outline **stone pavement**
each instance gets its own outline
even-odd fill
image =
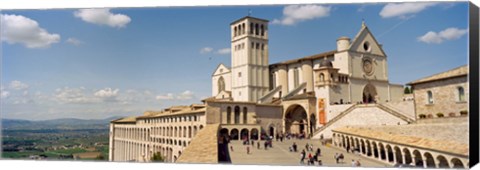
[[[308,158],[308,153],[312,153],[312,157],[319,146],[321,150],[321,155],[318,159],[322,160],[323,166],[352,166],[351,163],[352,159],[360,161],[362,167],[392,167],[392,166],[374,159],[368,158],[351,153],[347,153],[344,149],[340,149],[332,146],[321,146],[319,140],[308,139],[300,140],[295,139],[295,140],[273,141],[273,148],[268,148],[264,151],[263,142],[262,140],[260,149],[257,148],[256,140],[254,148],[250,145],[250,152],[247,156],[246,145],[243,145],[241,141],[231,141],[229,145],[233,147],[233,152],[230,150],[230,155],[232,160],[232,164],[264,165],[296,165],[307,166],[306,161],[304,165],[300,164],[300,153],[305,147],[306,143],[313,144],[313,150],[315,151],[306,152]],[[335,153],[344,153],[344,163],[336,164],[334,157]],[[294,142],[297,144],[297,152],[289,152],[289,148]],[[314,165],[318,167],[318,164]]]

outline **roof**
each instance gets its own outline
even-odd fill
[[[261,20],[259,21],[269,22],[269,20],[257,18],[249,16],[244,16],[246,17],[243,17],[232,22],[230,25],[232,25],[240,21],[248,18],[250,19]]]
[[[323,52],[323,53],[316,54],[309,56],[305,56],[307,57],[300,58],[289,60],[282,62],[271,64],[270,66],[282,65],[286,64],[290,64],[298,62],[305,60],[313,60],[321,58],[328,57],[332,56],[332,58],[337,51],[336,50],[332,50],[332,51]]]
[[[440,151],[446,152],[459,155],[465,156],[469,156],[469,149],[468,144],[459,143],[454,141],[442,140],[438,140],[413,136],[402,135],[390,133],[383,132],[376,130],[370,129],[366,127],[358,127],[344,126],[346,127],[337,128],[331,131],[337,132],[369,138],[388,142],[393,143],[415,147]]]
[[[136,117],[134,116],[130,117],[128,117],[117,119],[110,122],[114,123],[135,123],[136,121]]]
[[[409,83],[406,84],[410,85],[413,85],[423,83],[440,80],[451,78],[468,75],[468,65],[464,65],[444,72],[443,72],[430,76],[413,81]]]

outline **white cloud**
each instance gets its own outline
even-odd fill
[[[187,90],[177,95],[175,95],[172,93],[168,93],[165,95],[157,95],[156,98],[158,100],[184,100],[193,99],[195,97],[194,93],[189,90]]]
[[[114,90],[110,88],[107,88],[99,90],[98,91],[94,93],[94,96],[98,97],[102,99],[107,102],[112,102],[119,101],[115,98],[118,96],[119,89],[116,89]]]
[[[452,40],[457,39],[464,35],[468,32],[467,29],[460,29],[452,27],[439,32],[439,33],[432,31],[430,31],[423,35],[424,36],[417,37],[417,40],[423,42],[430,44],[430,43],[434,43],[439,44],[446,40]]]
[[[230,48],[224,48],[217,50],[217,52],[215,53],[220,54],[230,54],[231,50]]]
[[[107,25],[111,27],[115,27],[120,28],[125,27],[131,20],[129,16],[122,14],[114,14],[110,12],[110,9],[106,8],[102,9],[81,9],[77,11],[74,12],[74,16],[82,19],[83,21],[99,25]]]
[[[28,48],[48,48],[51,44],[59,42],[61,36],[57,34],[52,34],[48,32],[44,29],[40,27],[36,21],[26,17],[19,15],[10,15],[6,14],[1,16],[2,29],[1,32],[1,40],[6,42],[10,44],[14,44],[18,43],[22,44]]]
[[[410,2],[408,3],[390,3],[384,6],[380,13],[378,14],[383,18],[385,18],[398,17],[403,19],[408,18],[412,16],[417,13],[422,11],[429,7],[436,5],[436,3],[424,2],[417,3],[415,2]]]
[[[200,52],[201,54],[208,53],[212,52],[213,50],[213,48],[209,47],[205,47],[201,49]]]
[[[181,93],[181,94],[177,96],[177,99],[182,100],[192,99],[194,97],[194,93],[188,90],[185,91]]]
[[[85,88],[81,87],[79,88],[75,88],[63,87],[65,88],[60,88],[56,89],[54,96],[57,101],[63,103],[91,103],[95,102],[95,99],[89,97],[88,98],[84,92]]]
[[[68,43],[73,45],[78,46],[84,43],[84,42],[79,40],[75,38],[69,38],[65,41]]]
[[[328,17],[330,13],[331,7],[327,7],[319,5],[290,5],[286,7],[285,7],[283,11],[283,15],[284,15],[282,19],[274,19],[272,23],[274,24],[289,25],[294,25],[299,22],[313,19],[317,18]]]
[[[6,98],[10,96],[10,92],[6,91],[3,91],[2,89],[1,93],[1,97],[2,99]]]
[[[174,99],[174,95],[171,93],[169,93],[165,95],[160,95],[156,96],[156,99],[159,100],[169,100]]]
[[[28,88],[30,86],[17,80],[15,80],[11,82],[9,86],[9,88],[17,90],[23,90]]]

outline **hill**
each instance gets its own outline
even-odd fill
[[[118,116],[114,116],[104,119],[86,119],[68,118],[56,119],[36,121],[16,119],[2,119],[1,122],[2,129],[7,130],[30,129],[28,130],[43,129],[109,129],[109,122],[115,119],[121,118]]]

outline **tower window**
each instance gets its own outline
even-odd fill
[[[254,32],[254,24],[252,23],[250,23],[250,30],[249,34],[253,34]]]
[[[264,27],[265,26],[261,25],[261,36],[264,36]]]
[[[245,23],[242,23],[242,34],[245,34]]]
[[[259,35],[259,28],[258,24],[255,24],[255,35]]]

